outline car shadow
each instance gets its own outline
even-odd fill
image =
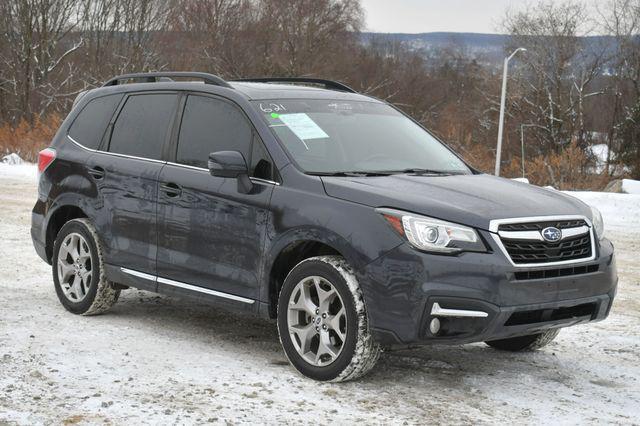
[[[277,366],[287,366],[288,362],[281,348],[275,322],[230,312],[204,303],[181,298],[169,297],[139,290],[128,290],[123,292],[119,301],[107,315],[141,328],[149,328],[148,333],[161,332],[206,345],[218,345],[222,340],[226,349],[253,356],[258,360]],[[373,371],[358,381],[362,386],[383,381],[387,383],[400,383],[415,380],[421,376],[433,383],[454,387],[468,379],[497,376],[525,375],[544,376],[551,380],[562,381],[572,376],[572,371],[566,371],[567,365],[562,363],[563,373],[558,373],[561,367],[552,345],[542,351],[535,352],[513,353],[495,350],[482,343],[465,345],[447,346],[436,345],[384,352]]]

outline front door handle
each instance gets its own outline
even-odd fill
[[[88,172],[94,179],[99,180],[103,179],[105,175],[105,171],[102,167],[98,166],[96,166],[92,168],[89,168]]]
[[[178,185],[174,183],[165,183],[160,185],[160,190],[168,196],[168,197],[173,198],[179,197],[182,193],[182,188]]]

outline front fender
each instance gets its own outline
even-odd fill
[[[372,207],[327,196],[319,180],[307,182],[310,187],[303,191],[281,186],[275,188],[271,200],[271,218],[267,226],[267,235],[264,252],[265,253],[261,276],[260,300],[269,301],[269,277],[274,263],[282,251],[292,243],[306,241],[325,244],[341,254],[357,273],[364,271],[366,265],[404,242]]]
[[[297,243],[308,242],[314,242],[323,244],[330,247],[341,254],[354,268],[363,268],[366,264],[366,260],[363,255],[353,248],[349,241],[332,231],[325,228],[315,227],[297,227],[288,230],[273,240],[265,254],[262,269],[262,278],[261,282],[265,283],[260,290],[260,300],[265,301],[269,301],[269,278],[272,267],[281,253],[288,247]]]

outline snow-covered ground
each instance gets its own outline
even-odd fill
[[[105,423],[120,424],[265,423],[366,424],[483,423],[639,423],[640,411],[640,195],[575,192],[571,194],[603,210],[608,235],[616,245],[620,278],[619,294],[610,317],[606,321],[563,330],[556,341],[537,353],[512,354],[495,351],[482,344],[449,347],[439,346],[383,354],[375,370],[360,381],[343,384],[320,384],[301,377],[288,366],[278,341],[274,323],[221,312],[206,305],[135,290],[125,291],[112,311],[97,317],[77,317],[63,310],[54,293],[50,268],[35,255],[29,235],[30,211],[35,199],[35,168],[30,165],[9,166],[0,164],[0,383],[0,424],[86,424]]]
[[[623,179],[622,182],[622,188],[623,192],[631,194],[640,194],[640,181],[636,180],[627,179]]]

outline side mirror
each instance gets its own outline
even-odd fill
[[[211,175],[213,176],[227,178],[238,178],[238,190],[243,193],[248,193],[251,189],[254,186],[249,178],[249,171],[245,160],[242,154],[237,151],[220,151],[209,154],[208,167]]]
[[[220,152],[210,153],[208,161],[208,165],[210,173],[213,176],[229,178],[236,178],[243,174],[248,174],[248,168],[245,160],[242,154],[237,151],[218,151]]]

